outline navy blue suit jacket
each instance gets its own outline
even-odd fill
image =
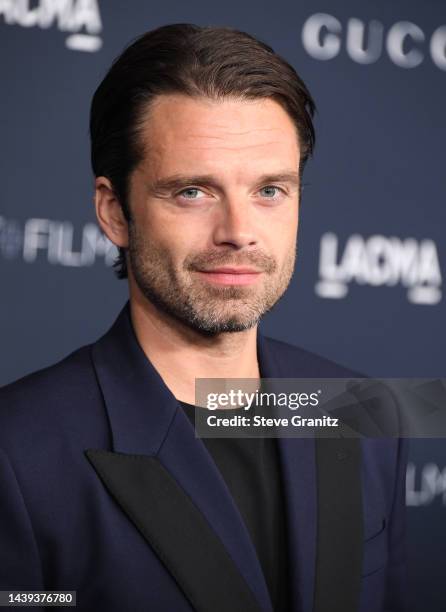
[[[246,527],[226,485],[202,441],[195,437],[192,425],[140,347],[133,331],[127,304],[110,330],[97,343],[81,348],[57,364],[4,387],[0,392],[0,590],[76,590],[79,610],[174,612],[272,612],[272,607],[261,567]],[[286,501],[292,612],[400,612],[405,609],[404,492],[406,445],[399,439],[338,439],[279,439],[279,446]],[[306,351],[258,334],[258,358],[262,377],[345,377],[351,372]]]

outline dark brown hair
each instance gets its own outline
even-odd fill
[[[144,156],[144,148],[139,135],[143,117],[153,97],[165,94],[178,93],[194,96],[204,96],[212,98],[238,97],[242,99],[269,98],[276,100],[288,113],[296,125],[301,151],[301,158],[299,170],[301,176],[307,159],[312,154],[315,138],[312,120],[315,105],[307,88],[292,66],[274,52],[272,48],[248,34],[230,28],[202,27],[190,24],[171,24],[146,33],[131,43],[115,61],[95,92],[92,102],[90,118],[91,152],[92,164],[94,175],[108,177],[128,221],[130,217],[128,202],[128,181],[131,173]],[[114,265],[118,278],[127,278],[125,249],[119,249],[119,256]]]

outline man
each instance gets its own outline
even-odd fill
[[[145,34],[122,53],[96,91],[91,110],[92,163],[96,179],[96,213],[102,230],[119,249],[118,276],[128,277],[130,300],[109,332],[93,345],[79,349],[63,361],[2,389],[0,417],[1,481],[0,524],[0,589],[76,590],[78,608],[85,610],[176,612],[197,611],[394,612],[404,610],[404,485],[405,449],[399,440],[230,439],[202,440],[194,436],[195,378],[342,377],[352,373],[325,359],[258,333],[258,321],[284,294],[294,269],[302,171],[313,146],[313,100],[295,70],[265,45],[246,34],[227,29],[173,24]]]

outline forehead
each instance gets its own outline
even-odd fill
[[[217,171],[233,171],[233,167],[264,171],[266,163],[269,171],[291,167],[297,168],[299,164],[299,146],[296,128],[291,118],[279,104],[271,99],[244,100],[235,98],[213,99],[180,95],[162,95],[154,100],[143,119],[141,134],[146,152],[145,161],[155,173],[195,170],[198,162],[202,170]]]

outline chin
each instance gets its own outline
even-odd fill
[[[219,321],[214,321],[214,322],[194,320],[187,323],[196,330],[205,335],[213,336],[222,333],[233,333],[245,331],[252,328],[257,324],[259,319],[257,318],[254,320],[245,321],[237,319],[230,319]]]

